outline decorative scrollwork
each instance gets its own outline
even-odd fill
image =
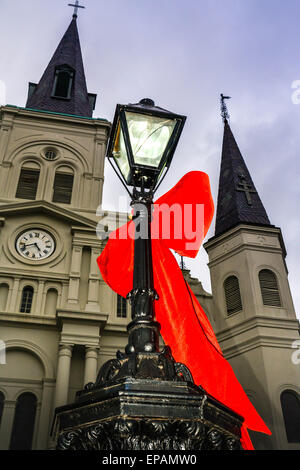
[[[88,444],[88,448],[90,449],[101,450],[101,441],[105,435],[104,426],[100,424],[97,425],[87,429],[85,432],[85,440]]]
[[[121,435],[136,435],[138,432],[139,428],[139,424],[137,421],[128,419],[124,420],[125,419],[120,419],[114,422],[114,432]]]
[[[224,449],[233,450],[240,450],[240,442],[237,436],[224,435],[223,433],[215,428],[209,428],[209,426],[198,420],[171,420],[145,419],[127,419],[119,418],[87,427],[81,430],[76,430],[67,432],[60,435],[57,444],[57,450],[199,450],[203,449],[214,450],[220,450]]]
[[[64,433],[60,434],[57,443],[57,450],[76,450],[78,445],[77,441],[80,440],[81,433],[80,429],[75,431],[71,431]]]
[[[227,437],[225,443],[226,441],[226,446],[228,450],[239,450],[241,449],[240,440],[231,437]]]
[[[140,191],[137,190],[137,188],[134,188],[133,191],[132,200],[130,204],[132,206],[134,206],[136,204],[143,204],[147,206],[151,205],[153,201],[153,191],[151,190],[150,189],[147,193],[142,187]]]
[[[223,438],[220,432],[217,430],[213,428],[208,433],[207,437],[209,448],[213,450],[222,450]]]
[[[146,289],[138,288],[131,291],[127,294],[126,298],[132,303],[135,301],[136,297],[141,295],[145,295],[155,300],[159,300],[159,297],[155,289],[149,289],[151,288]]]
[[[175,365],[174,364],[176,374],[180,377],[185,381],[194,383],[194,381],[191,373],[187,367],[186,365],[177,362]]]
[[[169,434],[172,425],[170,422],[166,421],[156,421],[144,420],[146,421],[142,422],[141,433],[146,436],[153,438],[158,438],[164,437]]]
[[[96,385],[100,385],[105,383],[106,382],[115,378],[119,371],[120,371],[121,365],[120,361],[117,359],[113,359],[108,361],[100,368],[96,381]]]
[[[84,390],[87,391],[89,391],[93,389],[95,385],[95,383],[91,382],[87,383],[84,387]]]

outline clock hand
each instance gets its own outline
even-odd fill
[[[40,252],[41,250],[37,243],[34,243],[38,249]]]

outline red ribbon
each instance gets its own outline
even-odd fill
[[[208,175],[202,172],[194,171],[188,173],[169,191],[156,201],[151,226],[154,287],[159,296],[159,301],[155,302],[155,317],[161,325],[161,333],[165,343],[170,346],[175,361],[185,364],[191,372],[195,383],[202,386],[213,397],[237,413],[244,417],[241,442],[244,449],[254,449],[246,429],[272,434],[251,403],[222,352],[210,323],[194,294],[184,279],[177,262],[170,249],[174,249],[180,255],[194,258],[197,254],[213,218],[214,208]],[[104,280],[115,292],[124,297],[133,289],[134,239],[128,235],[134,233],[134,222],[131,221],[110,234],[109,240],[97,261]],[[168,224],[170,218],[170,233],[167,240],[165,230]],[[205,210],[201,219],[201,208]],[[181,209],[182,218],[177,216]]]

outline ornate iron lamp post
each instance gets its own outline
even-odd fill
[[[153,285],[153,273],[152,266],[150,225],[151,221],[151,208],[153,201],[153,195],[163,176],[168,170],[185,122],[186,117],[172,113],[156,106],[151,99],[143,99],[138,104],[130,105],[117,105],[108,148],[107,155],[117,173],[125,187],[133,185],[133,191],[131,195],[136,229],[138,224],[139,236],[135,237],[134,258],[133,290],[128,294],[132,307],[132,322],[128,325],[129,341],[126,350],[127,355],[146,352],[150,353],[159,351],[159,324],[154,321],[154,311],[153,304],[158,298]]]
[[[177,115],[156,106],[151,99],[143,99],[138,104],[117,106],[106,155],[132,199],[133,217],[139,235],[134,242],[134,261],[133,290],[128,294],[132,307],[132,320],[127,327],[129,335],[128,342],[124,353],[118,351],[116,358],[105,363],[99,371],[95,384],[87,384],[84,390],[77,393],[75,403],[56,409],[53,435],[57,438],[57,449],[126,450],[185,450],[208,449],[236,449],[240,447],[240,429],[243,419],[208,395],[202,388],[195,385],[187,366],[175,362],[168,346],[159,351],[159,326],[154,317],[154,302],[159,299],[154,289],[152,263],[150,229],[153,195],[168,170],[185,122],[185,116]],[[132,195],[127,187],[133,187]]]

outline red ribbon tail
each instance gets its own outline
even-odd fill
[[[254,448],[248,432],[247,427],[243,423],[241,430],[241,444],[243,449],[246,450],[255,450]]]

